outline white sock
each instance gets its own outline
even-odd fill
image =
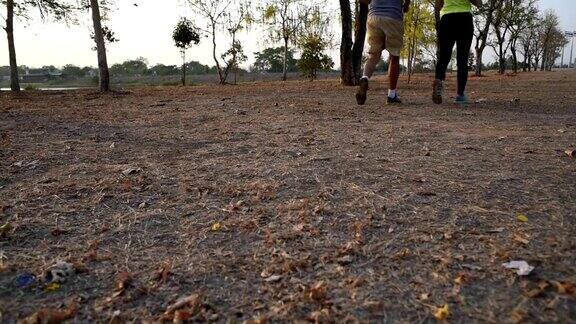
[[[370,78],[367,76],[362,76],[361,79],[365,79],[367,80]]]
[[[391,98],[395,98],[397,96],[397,92],[398,91],[394,90],[389,89],[388,92],[388,97]]]

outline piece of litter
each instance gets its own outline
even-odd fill
[[[576,151],[574,150],[569,149],[565,151],[565,154],[572,158],[575,158],[576,156]]]
[[[475,103],[480,103],[485,102],[488,100],[485,98],[481,98],[476,100],[475,99]]]
[[[112,142],[110,146],[111,149],[115,148],[115,142]]]
[[[271,283],[280,281],[282,278],[282,276],[278,275],[273,275],[263,280],[266,282],[267,282]]]
[[[519,276],[528,276],[535,268],[527,263],[526,261],[510,261],[510,262],[502,264],[502,265],[508,269],[518,270],[516,271]]]
[[[17,276],[16,281],[16,285],[19,287],[24,287],[28,286],[32,284],[36,281],[36,277],[34,275],[26,273]]]
[[[122,172],[123,175],[127,176],[129,175],[138,173],[142,171],[142,169],[141,168],[131,167],[129,168],[128,168],[123,171]]]
[[[504,231],[506,229],[502,228],[496,228],[494,229],[488,230],[487,233],[500,233]]]
[[[54,283],[62,283],[66,281],[66,278],[76,273],[75,266],[70,263],[62,261],[59,261],[45,271],[44,277],[47,282]]]

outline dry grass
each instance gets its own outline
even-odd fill
[[[26,317],[45,307],[82,321],[170,320],[174,317],[205,321],[282,321],[287,320],[417,322],[434,321],[435,307],[448,304],[452,319],[459,322],[501,321],[570,322],[576,318],[576,299],[568,283],[576,281],[576,161],[563,153],[576,145],[575,72],[566,72],[472,79],[470,86],[474,98],[487,100],[465,107],[430,105],[428,77],[418,77],[412,85],[402,85],[403,107],[383,107],[385,85],[374,84],[368,104],[360,109],[353,102],[353,89],[340,87],[336,81],[245,84],[241,86],[143,89],[103,96],[89,92],[0,94],[0,226],[9,223],[0,240],[2,260],[0,278],[0,312],[7,323]],[[27,272],[37,275],[59,259],[74,263],[80,272],[66,280],[59,290],[48,292],[40,281],[22,289],[15,284],[17,275]],[[538,266],[531,277],[519,278],[501,264],[517,258]],[[192,296],[176,308],[170,308],[179,298]],[[529,216],[527,224],[516,219],[519,212]]]

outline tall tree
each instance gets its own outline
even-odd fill
[[[100,5],[99,0],[90,0],[90,7],[92,15],[93,29],[93,37],[96,44],[97,56],[98,60],[99,76],[99,83],[101,92],[108,92],[111,90],[110,85],[110,75],[108,66],[105,39],[105,31],[102,25],[102,17],[100,9]]]
[[[307,18],[310,12],[311,4],[306,2],[310,0],[267,0],[262,9],[262,22],[267,28],[272,39],[283,43],[284,52],[283,59],[283,71],[282,80],[287,81],[288,63],[288,52],[292,43],[295,43],[302,24]]]
[[[408,83],[410,82],[414,69],[414,65],[417,60],[419,55],[421,55],[423,51],[431,45],[436,43],[435,25],[434,8],[429,1],[421,0],[413,0],[409,11],[405,16],[404,23],[405,29],[404,47],[402,51],[403,56],[407,58],[407,65]]]
[[[483,54],[485,49],[488,44],[488,38],[492,24],[494,19],[495,13],[502,5],[504,0],[487,0],[486,4],[480,7],[476,7],[473,12],[476,16],[475,23],[475,45],[476,67],[475,76],[482,76]]]
[[[531,19],[529,24],[524,27],[521,31],[518,39],[519,51],[522,55],[523,58],[522,69],[524,72],[532,70],[532,62],[536,51],[538,46],[534,41],[538,39],[539,23],[539,16],[537,15]]]
[[[174,29],[172,37],[176,47],[180,50],[181,56],[183,61],[182,68],[182,85],[185,86],[186,84],[186,50],[195,44],[197,45],[200,41],[200,36],[196,28],[191,21],[185,18],[182,18]]]
[[[368,14],[368,5],[363,1],[355,0],[355,16],[353,18],[350,0],[340,0],[341,20],[341,24],[342,30],[340,52],[341,66],[341,80],[342,84],[350,86],[356,85],[362,74],[361,67],[366,34],[366,26]],[[354,38],[352,36],[354,30]]]
[[[19,17],[25,19],[30,19],[29,12],[32,9],[38,9],[41,18],[44,19],[49,16],[53,17],[56,20],[68,19],[68,14],[72,11],[73,7],[58,0],[1,0],[0,5],[5,6],[6,11],[5,24],[3,27],[7,35],[10,67],[11,90],[16,92],[20,91],[19,76],[17,63],[17,59],[15,43],[14,26],[15,17]]]
[[[513,16],[517,5],[521,1],[517,0],[504,0],[501,6],[495,10],[492,25],[495,38],[493,42],[490,45],[493,49],[498,59],[499,69],[499,74],[504,74],[507,68],[506,63],[507,53],[511,44],[507,42],[512,25],[509,23],[512,19],[509,17]]]
[[[559,18],[554,11],[550,10],[545,13],[545,14],[542,20],[542,29],[540,41],[542,45],[542,55],[540,68],[542,71],[546,70],[550,71],[554,65],[555,61],[560,55],[560,50],[569,42],[560,28]]]
[[[244,53],[243,47],[241,43],[238,39],[238,33],[247,28],[253,23],[251,12],[251,0],[240,0],[235,2],[233,7],[231,7],[230,13],[226,15],[225,28],[231,40],[230,48],[221,56],[224,62],[224,66],[220,83],[223,84],[227,83],[228,76],[234,70],[235,79],[234,83],[236,83],[240,64],[246,61],[247,57]]]
[[[518,42],[523,31],[531,25],[537,16],[538,10],[536,6],[536,0],[518,0],[510,2],[511,10],[505,18],[504,24],[508,25],[510,31],[508,39],[508,47],[511,51],[513,68],[514,73],[518,73],[518,58],[517,54],[518,46]]]
[[[217,55],[217,35],[218,29],[222,27],[224,23],[224,19],[227,17],[230,6],[234,3],[234,0],[187,0],[196,13],[207,19],[207,26],[206,31],[210,36],[212,40],[212,56],[215,63],[220,83],[225,83],[224,75],[222,67]]]

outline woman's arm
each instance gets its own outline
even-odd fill
[[[435,8],[434,6],[436,16],[438,16],[440,12],[444,5],[444,0],[435,0]]]
[[[479,8],[482,7],[483,3],[483,1],[481,0],[471,0],[471,3],[477,7]]]
[[[409,11],[410,7],[411,0],[404,0],[403,10],[405,14],[406,13]]]

